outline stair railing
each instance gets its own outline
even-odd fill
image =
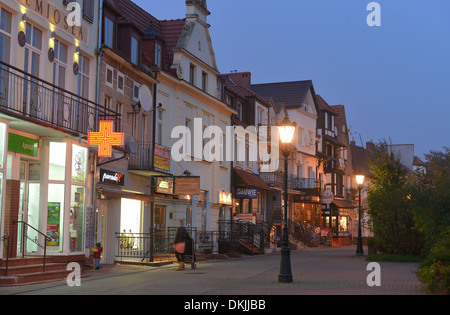
[[[28,238],[26,234],[27,229],[25,227],[31,228],[31,229],[35,231],[39,234],[44,237],[44,245],[39,244],[37,241],[33,241],[36,245],[42,248],[43,248],[44,252],[43,267],[43,272],[45,272],[46,260],[47,242],[51,242],[51,238],[46,235],[42,232],[30,225],[26,222],[22,221],[13,221],[14,225],[19,223],[23,224],[22,233],[22,242],[21,240],[22,248],[22,258],[26,257],[25,256],[26,246],[26,239]]]

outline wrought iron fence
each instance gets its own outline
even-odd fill
[[[121,126],[120,122],[121,116],[119,113],[97,104],[28,73],[21,70],[15,67],[0,61],[0,111],[9,115],[35,122],[73,134],[80,135],[86,135],[90,132],[98,130],[98,124],[100,120],[112,120],[116,131],[121,131]]]

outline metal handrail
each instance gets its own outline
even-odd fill
[[[5,230],[6,235],[2,237],[2,242],[3,240],[5,247],[6,245],[6,264],[4,274],[6,277],[8,274],[9,257],[10,255],[10,247],[9,236],[7,232]]]
[[[43,247],[44,251],[43,268],[43,272],[45,272],[46,259],[46,255],[47,243],[51,241],[51,238],[46,235],[42,232],[38,230],[34,227],[24,221],[15,221],[14,219],[13,224],[17,224],[21,223],[25,226],[22,230],[22,242],[21,240],[22,248],[22,258],[26,257],[25,256],[25,251],[26,247],[25,238],[26,231],[25,227],[28,227],[32,229],[44,237],[44,245]],[[39,244],[36,245],[40,246]]]
[[[106,107],[95,103],[83,97],[71,92],[4,62],[0,61],[0,111],[25,119],[47,125],[64,132],[79,135],[86,135],[91,131],[96,131],[100,119],[113,120],[117,132],[121,130],[121,114]]]

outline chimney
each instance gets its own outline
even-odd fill
[[[186,5],[187,9],[186,18],[187,20],[192,19],[199,19],[201,22],[206,23],[207,21],[207,17],[211,14],[208,10],[207,7],[206,0],[186,0]]]
[[[373,150],[375,146],[373,142],[369,141],[370,142],[366,142],[366,149],[369,150]]]

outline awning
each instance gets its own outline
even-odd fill
[[[345,200],[335,199],[333,202],[334,205],[338,207],[336,208],[343,208],[352,209],[357,207],[351,202],[346,200]]]
[[[237,169],[233,169],[233,185],[236,186],[249,186],[265,190],[269,190],[269,188],[268,184],[263,181],[258,175],[252,173]]]
[[[150,202],[154,201],[154,197],[153,196],[135,193],[128,192],[122,191],[118,191],[105,189],[105,187],[102,187],[102,189],[101,194],[109,197],[118,198],[124,198],[129,199],[138,200],[146,202]]]

